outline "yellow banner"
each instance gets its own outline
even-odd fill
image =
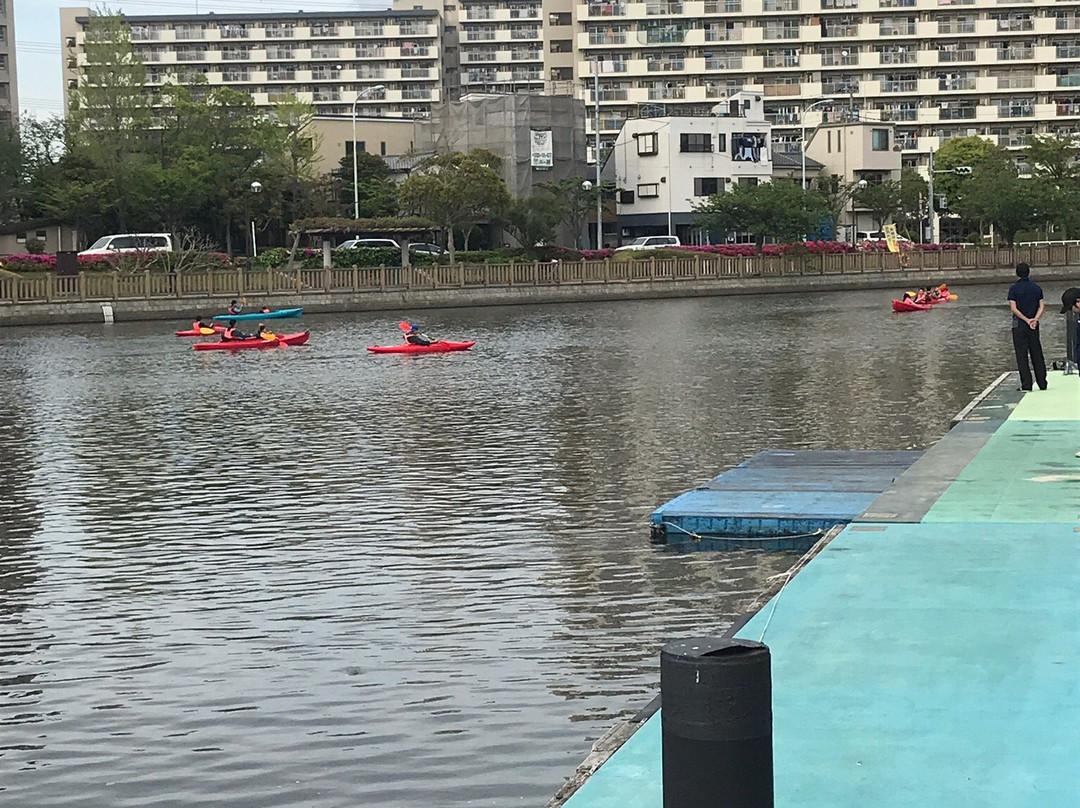
[[[883,228],[887,246],[890,252],[898,253],[900,251],[896,227],[896,224],[886,224]]]

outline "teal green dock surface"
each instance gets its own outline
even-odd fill
[[[1054,372],[1048,390],[1014,394],[1015,374],[1004,377],[948,433],[815,557],[736,634],[742,638],[764,641],[772,651],[776,805],[780,808],[1058,808],[1080,806],[1080,457],[1080,379]],[[566,808],[662,808],[660,712],[653,715],[565,802]]]

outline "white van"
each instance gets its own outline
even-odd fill
[[[106,256],[125,253],[148,252],[171,252],[173,248],[173,240],[171,234],[155,233],[145,234],[129,234],[109,235],[101,237],[85,250],[80,252],[79,256]]]

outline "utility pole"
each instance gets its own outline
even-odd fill
[[[594,86],[595,142],[594,148],[595,166],[596,212],[597,225],[596,230],[596,248],[599,252],[603,247],[602,235],[603,229],[602,214],[603,210],[601,178],[600,103],[599,93],[600,89],[599,81],[600,63],[599,59],[593,58],[593,65]]]

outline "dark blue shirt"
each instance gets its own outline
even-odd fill
[[[1029,279],[1020,279],[1010,286],[1007,300],[1016,302],[1017,309],[1027,318],[1033,318],[1038,313],[1039,305],[1044,296],[1041,287]],[[1023,322],[1013,316],[1013,328]]]

